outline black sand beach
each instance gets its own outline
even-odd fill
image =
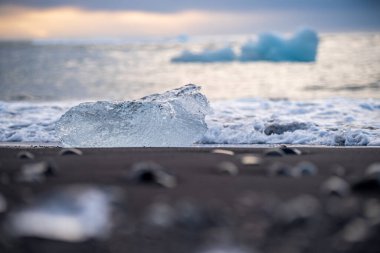
[[[269,148],[222,148],[233,151],[232,155],[214,148],[99,148],[80,149],[83,155],[70,154],[60,155],[62,148],[49,147],[41,148],[0,147],[0,192],[6,202],[6,208],[0,215],[2,227],[0,235],[0,252],[204,252],[379,252],[380,246],[380,182],[379,171],[366,174],[366,169],[372,164],[380,162],[380,148],[322,147],[294,147],[303,153],[301,155],[284,154],[277,156],[278,148],[265,155]],[[32,205],[44,195],[57,189],[77,184],[98,187],[111,187],[118,192],[116,200],[112,204],[113,213],[110,222],[114,225],[106,238],[95,238],[79,242],[67,242],[32,236],[15,236],[9,233],[8,218],[15,210]],[[131,172],[134,164],[148,161],[160,165],[176,182],[156,180],[156,169],[140,174]],[[24,164],[46,161],[48,170],[37,180],[20,180],[21,169]],[[158,205],[171,212],[159,212],[161,221],[156,222],[148,217]],[[30,152],[35,158],[29,159],[22,151]]]

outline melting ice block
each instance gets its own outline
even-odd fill
[[[199,92],[201,87],[191,84],[160,94],[151,95],[137,100],[122,102],[105,102],[83,103],[73,107],[62,116],[56,123],[56,131],[63,145],[67,146],[86,147],[111,147],[134,146],[183,146],[190,145],[201,139],[207,130],[207,126],[205,122],[205,116],[210,110],[209,104],[207,98]]]

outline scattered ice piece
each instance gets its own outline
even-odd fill
[[[369,232],[369,227],[368,223],[365,219],[361,218],[356,218],[345,226],[342,232],[342,236],[345,241],[352,243],[360,242],[364,240],[368,234]]]
[[[245,154],[240,157],[241,161],[242,164],[247,165],[257,165],[261,163],[262,159],[259,157],[255,155]]]
[[[332,174],[336,176],[341,177],[345,176],[347,172],[345,168],[343,166],[339,165],[333,165],[331,169]]]
[[[53,175],[56,173],[56,169],[51,163],[45,161],[41,162],[40,162],[24,164],[19,172],[16,176],[16,180],[20,182],[42,182],[48,176]]]
[[[206,228],[215,225],[214,222],[215,217],[211,217],[207,211],[201,206],[197,203],[190,201],[184,200],[179,201],[181,202],[176,203],[176,224],[180,227],[190,230],[198,230]]]
[[[59,153],[59,155],[63,156],[70,155],[76,155],[80,156],[84,154],[83,153],[81,150],[74,148],[65,148],[67,149],[62,149]]]
[[[287,39],[271,33],[265,33],[260,35],[257,42],[248,41],[246,44],[241,47],[241,52],[240,61],[272,61],[281,62],[285,61],[296,62],[312,62],[316,60],[317,51],[319,40],[316,32],[310,29],[302,29],[295,33],[293,37]]]
[[[233,163],[228,161],[224,161],[219,163],[216,165],[217,172],[224,174],[232,175],[233,176],[237,175],[239,171],[237,166]]]
[[[371,199],[370,199],[365,202],[363,210],[364,216],[373,224],[379,224],[380,222],[380,201],[377,199],[373,199],[375,198]]]
[[[275,216],[278,221],[287,225],[308,221],[310,219],[316,216],[320,209],[320,205],[318,200],[314,197],[310,195],[301,195],[286,202],[279,207],[275,213]]]
[[[29,159],[31,160],[35,158],[34,154],[30,153],[32,152],[26,151],[20,151],[17,155],[18,158],[21,159]]]
[[[167,203],[161,202],[157,202],[153,204],[149,207],[149,208],[145,218],[145,222],[150,225],[165,228],[169,227],[173,225],[175,221],[175,209]]]
[[[62,142],[65,146],[87,147],[109,147],[132,146],[182,146],[191,145],[200,140],[207,130],[207,126],[205,122],[205,116],[210,110],[207,98],[199,92],[201,87],[191,84],[164,93],[151,95],[137,100],[117,103],[115,102],[106,102],[84,103],[77,106],[73,107],[60,118],[56,125],[56,130]]]
[[[253,252],[250,250],[248,250],[243,247],[234,246],[232,245],[225,245],[223,242],[221,245],[217,245],[211,246],[205,249],[200,251],[200,253],[251,253]],[[252,251],[254,252],[256,252],[257,251]]]
[[[271,176],[291,176],[291,169],[292,169],[289,165],[281,163],[273,163],[268,169],[268,175]]]
[[[348,183],[343,179],[339,177],[335,176],[333,176],[329,178],[322,184],[321,189],[322,193],[326,195],[333,195],[341,197],[347,196],[350,192],[350,187]]]
[[[170,174],[162,167],[158,164],[151,162],[141,162],[133,165],[128,175],[131,180],[136,182],[143,183],[150,183],[157,184],[169,188],[173,188],[177,186],[177,181],[176,177]]]
[[[183,51],[180,55],[172,58],[171,61],[174,62],[229,62],[235,60],[236,56],[235,53],[231,47],[224,47],[226,48],[216,49],[214,50],[206,49],[202,52],[197,53],[191,52],[187,50]]]
[[[367,168],[365,173],[368,175],[376,174],[380,174],[380,163],[374,163],[372,164]]]
[[[7,209],[7,202],[5,197],[0,193],[0,213],[2,213],[6,211]]]
[[[232,155],[230,156],[234,155],[234,152],[232,150],[220,149],[214,149],[210,152],[218,154]]]
[[[33,237],[70,242],[79,242],[94,238],[104,238],[109,234],[111,227],[111,222],[110,218],[111,212],[110,202],[112,201],[112,197],[109,192],[94,187],[86,186],[69,186],[53,192],[46,196],[42,196],[33,204],[24,207],[11,213],[7,221],[7,225],[11,234],[17,237]]]
[[[316,165],[312,163],[307,161],[305,161],[298,163],[292,170],[292,175],[296,177],[303,176],[310,176],[315,175],[318,173],[318,169]]]

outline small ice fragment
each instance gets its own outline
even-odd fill
[[[318,169],[316,165],[312,163],[307,161],[305,161],[298,163],[292,170],[292,175],[296,177],[303,176],[310,176],[315,175],[318,173]]]
[[[225,243],[221,243],[221,245],[219,245],[209,246],[209,247],[205,249],[200,251],[200,253],[251,253],[253,252],[244,248],[245,247],[241,247],[230,245],[225,245]],[[252,251],[254,252],[256,252],[257,251]]]
[[[65,146],[88,147],[114,147],[137,146],[184,146],[191,145],[200,140],[207,131],[207,126],[205,122],[205,116],[211,110],[206,97],[200,93],[200,87],[192,84],[191,84],[160,94],[155,94],[137,100],[115,103],[117,102],[107,102],[83,103],[71,108],[60,118],[56,124],[56,130],[61,141]]]
[[[241,163],[245,165],[257,165],[261,163],[262,159],[259,157],[254,155],[246,154],[241,156]]]
[[[277,220],[282,223],[288,225],[307,221],[313,218],[317,214],[320,209],[320,205],[318,200],[314,197],[310,195],[301,195],[295,198],[294,198],[280,206],[275,213]]]
[[[6,211],[7,209],[7,202],[5,197],[0,193],[0,213],[2,213]]]
[[[76,155],[80,156],[84,154],[83,153],[81,150],[74,148],[64,148],[66,149],[62,149],[59,153],[60,156],[72,155]]]
[[[54,175],[56,173],[56,169],[51,163],[43,161],[43,162],[32,163],[24,164],[19,172],[16,176],[16,180],[20,182],[41,182],[45,180],[46,176]]]
[[[53,192],[46,196],[40,196],[35,203],[24,207],[11,213],[7,221],[10,233],[16,237],[35,237],[70,242],[79,242],[94,238],[104,238],[109,234],[111,227],[111,223],[110,219],[111,211],[110,203],[112,198],[109,193],[97,188],[86,186],[69,186]]]
[[[176,177],[170,174],[162,167],[158,164],[151,162],[141,162],[133,165],[128,175],[131,180],[140,183],[151,183],[160,185],[167,188],[172,188],[176,187],[177,183]]]
[[[226,174],[234,176],[238,174],[239,171],[237,166],[233,163],[228,161],[224,161],[219,163],[216,165],[217,172],[218,172],[222,174]]]
[[[365,202],[363,210],[364,216],[374,224],[379,224],[380,222],[380,201],[377,199],[370,199]]]
[[[369,228],[368,223],[365,219],[361,218],[356,218],[345,226],[342,232],[342,236],[345,241],[353,243],[359,242],[364,240],[368,234],[369,232]]]
[[[380,174],[380,163],[374,163],[372,164],[367,168],[365,173],[368,175],[376,174]]]
[[[234,155],[234,152],[232,150],[220,149],[214,149],[210,152],[218,154],[232,155],[230,156]]]
[[[350,187],[348,183],[343,179],[339,177],[335,176],[333,176],[329,178],[322,184],[321,188],[321,192],[326,195],[333,195],[341,197],[347,196],[350,192]]]
[[[158,202],[153,204],[149,207],[147,214],[145,218],[145,222],[150,225],[165,228],[169,227],[173,225],[175,221],[175,209],[168,204],[163,202]]]
[[[29,159],[31,160],[35,158],[35,157],[31,152],[25,151],[20,151],[17,155],[18,158],[21,159]]]

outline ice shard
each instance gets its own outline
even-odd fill
[[[115,147],[138,146],[188,146],[200,140],[207,130],[207,126],[205,122],[205,116],[210,110],[209,104],[207,98],[199,92],[201,87],[191,84],[185,86],[159,94],[150,95],[137,100],[121,102],[111,102],[103,101],[87,103],[82,103],[69,109],[56,123],[56,132],[64,146],[79,147]]]

